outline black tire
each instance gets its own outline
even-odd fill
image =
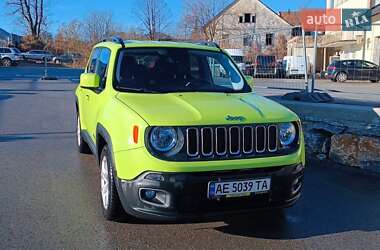
[[[346,73],[344,72],[339,72],[336,76],[336,80],[341,83],[342,83],[346,82],[348,77]]]
[[[108,220],[113,221],[119,219],[125,215],[117,190],[116,185],[116,178],[114,169],[112,161],[112,157],[107,145],[105,145],[102,150],[100,158],[100,171],[101,169],[100,180],[101,185],[100,192],[101,204],[104,218]],[[105,184],[104,180],[107,180],[109,184]],[[108,193],[103,193],[105,189]],[[107,171],[104,170],[107,169]]]
[[[370,80],[370,82],[374,83],[378,83],[380,81],[378,80]]]
[[[8,67],[12,66],[12,60],[8,58],[4,58],[3,60],[2,58],[2,64],[4,67]]]
[[[91,152],[90,148],[83,138],[81,130],[80,119],[79,113],[77,116],[76,137],[78,149],[78,151],[83,154],[90,154]]]

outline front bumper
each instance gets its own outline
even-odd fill
[[[245,170],[219,171],[213,172],[177,173],[159,173],[165,178],[162,181],[145,179],[148,173],[143,174],[134,180],[130,181],[118,180],[117,188],[123,206],[127,213],[139,218],[151,220],[161,220],[165,221],[197,218],[215,216],[222,214],[249,211],[272,208],[290,207],[297,201],[300,196],[303,183],[304,166],[300,164],[281,167],[264,168]],[[271,177],[271,188],[270,192],[262,194],[256,194],[246,197],[232,198],[217,200],[211,200],[207,198],[208,184],[211,181],[221,181],[242,180],[262,178],[263,177]],[[163,206],[145,202],[141,196],[141,189],[159,190],[164,191],[167,195],[167,205]]]

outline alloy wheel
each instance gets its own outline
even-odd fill
[[[101,191],[103,207],[106,209],[108,209],[109,203],[109,178],[108,161],[106,156],[104,156],[101,162]]]

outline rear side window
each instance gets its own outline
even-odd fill
[[[12,53],[10,49],[6,48],[4,49],[4,53]]]

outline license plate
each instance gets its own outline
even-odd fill
[[[263,179],[258,179],[239,181],[217,182],[209,182],[208,189],[208,199],[215,199],[223,197],[228,197],[226,198],[233,197],[248,196],[254,193],[265,193],[270,191],[271,183],[271,178],[261,178]]]

